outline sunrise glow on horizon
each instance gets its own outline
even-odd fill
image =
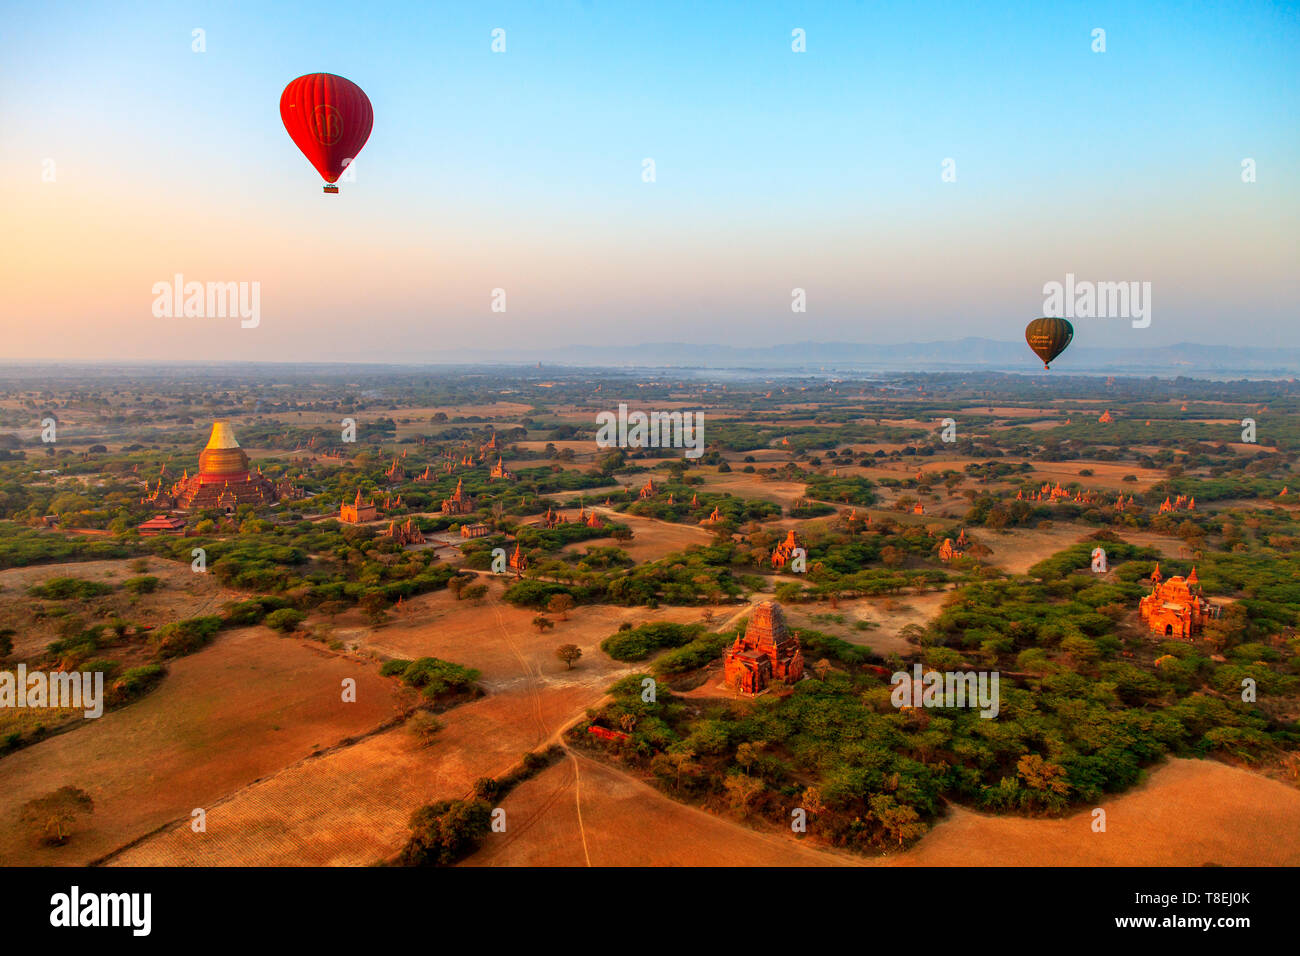
[[[1178,2],[1110,12],[1075,6],[860,6],[834,11],[763,5],[621,7],[578,3],[488,5],[433,11],[415,3],[370,7],[329,3],[280,7],[145,4],[120,11],[83,3],[9,12],[0,45],[0,199],[8,228],[0,270],[0,321],[9,360],[437,361],[460,349],[652,342],[776,344],[798,341],[898,342],[956,340],[971,334],[1011,342],[1042,306],[1044,284],[1066,276],[1152,283],[1156,311],[1149,329],[1107,319],[1077,328],[1094,345],[1141,347],[1182,342],[1294,348],[1298,248],[1297,7],[1254,3],[1238,11]],[[335,71],[361,85],[374,105],[374,130],[339,196],[322,196],[320,178],[286,136],[276,108],[286,82],[310,71]],[[256,329],[223,319],[154,316],[152,286],[179,274],[199,282],[259,282],[262,314]],[[791,315],[791,289],[807,289],[808,313]],[[505,313],[490,311],[494,289],[509,294]],[[793,29],[805,30],[807,52],[791,51]],[[1106,29],[1106,52],[1093,52],[1093,29]],[[506,30],[505,52],[490,49],[496,28]],[[1254,162],[1255,182],[1243,182],[1243,161]]]

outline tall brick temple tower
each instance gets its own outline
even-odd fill
[[[724,658],[725,683],[743,694],[759,694],[775,680],[792,685],[802,677],[804,662],[798,639],[790,632],[779,604],[773,601],[764,601],[756,606],[745,631],[726,652]]]

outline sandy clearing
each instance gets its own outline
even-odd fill
[[[1055,522],[1050,529],[1028,528],[1018,528],[1009,530],[1005,533],[989,529],[978,529],[975,536],[979,542],[991,549],[992,554],[985,559],[985,563],[998,567],[1012,574],[1024,574],[1033,565],[1085,539],[1097,530],[1093,527],[1071,523]]]
[[[506,810],[507,832],[489,835],[480,849],[460,865],[472,866],[589,865],[600,866],[853,866],[857,861],[846,855],[802,844],[775,831],[759,831],[675,801],[637,778],[584,756],[570,756],[509,793],[500,805]]]
[[[943,590],[901,594],[890,597],[876,597],[840,600],[838,609],[832,610],[824,603],[813,605],[783,605],[787,618],[793,626],[817,630],[867,648],[880,655],[898,654],[907,657],[917,650],[900,635],[901,630],[911,624],[924,626],[938,614],[952,591]],[[856,630],[851,625],[859,619],[879,625],[869,630]],[[827,620],[813,620],[817,615],[843,615],[844,625]]]
[[[716,493],[729,493],[739,498],[758,499],[775,502],[787,509],[797,499],[805,497],[806,483],[802,481],[766,481],[754,475],[733,472],[729,473],[704,474],[705,482],[701,490]]]
[[[985,816],[958,807],[913,849],[894,861],[900,865],[1055,866],[1200,866],[1212,863],[1228,866],[1300,866],[1300,790],[1260,775],[1209,760],[1171,759],[1151,772],[1145,785],[1101,803],[1106,815],[1106,832],[1093,833],[1091,809],[1053,820]]]
[[[1167,558],[1184,558],[1189,557],[1185,544],[1182,540],[1151,532],[1125,530],[1119,533],[1125,541],[1136,546],[1154,548]]]
[[[448,590],[433,592],[408,602],[392,623],[377,630],[362,632],[358,644],[385,657],[435,656],[480,669],[481,681],[490,692],[531,681],[544,689],[574,685],[608,686],[612,674],[625,668],[599,651],[599,644],[625,622],[635,625],[651,621],[699,621],[700,608],[668,607],[657,609],[603,605],[582,605],[569,610],[567,621],[549,614],[556,627],[540,635],[531,622],[538,612],[499,600],[507,582],[486,578],[492,588],[489,599],[479,606],[470,601],[458,601]],[[567,642],[583,648],[584,656],[575,668],[569,671],[554,655],[555,648]]]
[[[141,700],[3,758],[0,764],[6,786],[0,790],[0,863],[33,865],[84,864],[198,807],[205,807],[249,783],[313,752],[374,728],[400,711],[397,682],[378,676],[378,667],[324,652],[311,645],[258,627],[223,633],[205,650],[173,662],[161,685]],[[59,849],[35,848],[16,824],[22,803],[66,784],[83,787],[95,801],[94,813],[69,844]],[[346,705],[340,698],[343,678],[356,679],[359,702]]]
[[[1132,493],[1166,479],[1164,472],[1158,469],[1144,469],[1131,462],[1090,462],[1085,460],[1072,462],[1036,463],[1033,474],[1025,476],[1025,483],[1030,485],[1043,482],[1069,484],[1075,482],[1088,489],[1106,489],[1118,492]],[[1126,482],[1121,479],[1128,475],[1137,476],[1137,482]],[[1092,475],[1080,475],[1081,470],[1092,470]]]
[[[570,449],[577,455],[583,456],[587,459],[593,459],[596,455],[605,453],[593,440],[561,440],[557,441],[535,440],[514,442],[511,444],[522,450],[543,453],[549,445],[560,451]],[[549,459],[541,462],[533,461],[532,466],[551,463]],[[564,462],[554,462],[560,464]]]
[[[614,511],[603,507],[592,509],[608,520],[626,525],[633,530],[632,541],[621,541],[611,538],[597,538],[566,545],[562,550],[567,553],[582,554],[590,547],[614,546],[622,549],[638,564],[656,560],[668,554],[683,551],[689,547],[708,545],[712,540],[712,533],[704,527],[699,525],[673,523]]]
[[[773,829],[756,830],[675,800],[617,768],[581,756],[556,765],[516,789],[501,802],[509,820],[506,833],[492,835],[462,866],[534,865],[597,866],[652,865],[699,866],[842,865],[941,866],[1108,866],[1295,865],[1300,861],[1300,791],[1262,776],[1211,761],[1173,759],[1152,770],[1142,787],[1103,802],[1108,830],[1094,834],[1090,809],[1060,820],[986,816],[955,806],[915,847],[901,854],[861,857],[802,841]]]

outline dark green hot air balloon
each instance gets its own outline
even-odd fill
[[[1025,332],[1026,341],[1034,353],[1043,360],[1045,369],[1050,369],[1049,363],[1062,353],[1069,345],[1073,336],[1072,324],[1063,318],[1043,317],[1031,321],[1027,326]]]

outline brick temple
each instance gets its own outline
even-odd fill
[[[792,685],[802,677],[804,661],[798,640],[788,628],[779,604],[772,601],[764,601],[755,607],[744,634],[738,637],[724,655],[724,675],[726,683],[739,692],[750,695],[761,693],[774,681]]]
[[[399,525],[396,521],[392,521],[387,529],[380,533],[379,537],[391,539],[404,548],[409,545],[426,543],[426,539],[413,518],[408,518],[405,522]]]
[[[777,545],[770,557],[770,562],[773,570],[779,570],[791,561],[797,550],[804,547],[794,529],[790,529],[784,541]]]
[[[368,504],[363,502],[360,489],[358,488],[354,501],[351,505],[345,502],[341,505],[339,520],[344,523],[353,524],[376,520],[379,516],[379,510],[372,499]]]
[[[1195,567],[1186,578],[1176,575],[1164,581],[1157,564],[1149,580],[1152,587],[1151,593],[1141,599],[1139,606],[1141,618],[1153,632],[1159,635],[1187,639],[1201,632],[1206,621],[1219,618],[1221,609],[1203,597]]]
[[[228,422],[218,420],[213,425],[208,443],[200,453],[198,473],[190,477],[187,469],[180,480],[163,492],[161,476],[157,488],[143,501],[156,507],[177,510],[213,509],[232,514],[239,505],[263,505],[299,495],[287,479],[277,484],[258,470],[252,472],[247,454],[239,445]]]
[[[441,514],[447,516],[471,514],[475,508],[475,502],[472,496],[463,491],[463,479],[458,479],[458,483],[452,495],[441,502]]]
[[[969,541],[963,528],[955,542],[950,538],[945,538],[939,549],[939,558],[945,562],[963,557]]]

